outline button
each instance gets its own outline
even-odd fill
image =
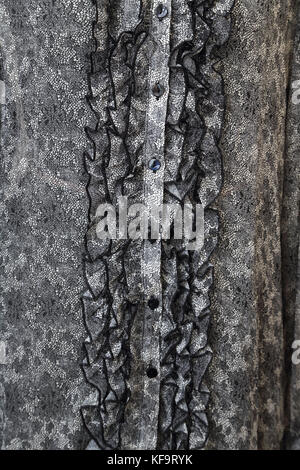
[[[149,168],[153,171],[155,172],[159,170],[161,166],[161,164],[159,160],[152,158],[149,162]]]
[[[154,172],[158,171],[160,169],[161,165],[160,161],[156,159],[155,160],[154,158],[149,161],[149,169],[150,169]]]
[[[148,301],[148,305],[151,310],[154,310],[159,307],[159,300],[157,298],[153,297],[150,297],[152,298]]]
[[[158,99],[164,94],[165,90],[164,86],[157,82],[152,88],[152,92],[154,96]]]
[[[153,367],[149,367],[146,372],[147,376],[150,378],[155,378],[158,374],[158,373],[157,369]]]
[[[155,11],[156,16],[161,20],[167,16],[168,14],[168,8],[164,5],[162,3],[158,5]]]

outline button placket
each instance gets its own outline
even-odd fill
[[[150,215],[152,207],[161,207],[163,203],[164,177],[164,161],[165,127],[169,87],[170,20],[171,6],[171,0],[167,0],[163,5],[160,1],[154,0],[152,6],[152,21],[150,33],[151,38],[155,45],[154,49],[151,54],[149,66],[149,93],[146,123],[146,135],[144,151],[144,203]],[[143,254],[144,315],[142,354],[142,358],[144,366],[142,416],[140,442],[146,449],[155,449],[157,441],[157,431],[159,407],[160,379],[160,332],[162,309],[161,262],[161,242],[151,244],[151,240],[145,240]]]

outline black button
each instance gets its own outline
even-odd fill
[[[155,172],[159,170],[161,166],[161,164],[159,160],[152,158],[149,162],[149,168],[153,171]]]
[[[159,83],[156,83],[152,88],[152,92],[154,96],[158,99],[164,94],[165,90],[164,86]]]
[[[148,300],[148,305],[151,310],[154,310],[159,307],[159,300],[156,298],[155,297],[151,297],[149,301]]]
[[[146,372],[148,377],[151,378],[155,378],[158,374],[158,373],[157,369],[153,367],[149,367]]]
[[[157,17],[161,20],[167,16],[168,14],[168,8],[164,5],[162,3],[158,5],[155,11]]]

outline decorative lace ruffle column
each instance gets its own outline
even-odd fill
[[[97,208],[102,202],[117,204],[118,196],[127,196],[129,203],[144,202],[143,194],[146,142],[156,137],[148,123],[150,79],[158,32],[153,26],[154,5],[147,1],[131,2],[130,12],[124,0],[113,6],[108,0],[97,0],[97,15],[94,30],[96,48],[92,56],[91,91],[89,101],[98,121],[97,129],[87,129],[95,152],[86,156],[86,169],[89,175],[90,224],[86,239],[86,255],[85,270],[88,289],[83,297],[84,316],[88,333],[84,370],[87,380],[96,391],[98,399],[95,404],[82,408],[84,421],[91,435],[90,448],[112,449],[148,447],[147,438],[159,449],[199,449],[204,446],[208,433],[208,425],[205,411],[209,394],[203,378],[212,353],[207,341],[210,307],[209,290],[213,281],[213,269],[208,260],[217,242],[219,216],[210,207],[220,191],[222,180],[221,154],[218,146],[224,114],[224,95],[221,75],[216,70],[217,48],[227,40],[230,29],[230,11],[234,1],[172,1],[171,19],[168,97],[164,151],[161,157],[164,164],[163,201],[170,204],[201,203],[205,209],[205,240],[202,250],[188,251],[185,241],[161,240],[162,314],[153,324],[154,330],[159,324],[160,347],[155,353],[160,365],[160,388],[148,396],[148,403],[144,404],[143,389],[145,364],[140,365],[140,357],[147,341],[146,311],[143,275],[144,258],[144,242],[140,240],[100,240],[96,238]],[[149,426],[148,437],[141,437],[144,416],[151,416],[156,406],[160,408],[158,428]]]

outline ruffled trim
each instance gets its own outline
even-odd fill
[[[172,7],[174,16],[170,62],[170,94],[166,133],[166,164],[165,203],[202,203],[205,208],[205,244],[200,252],[189,252],[183,242],[163,241],[162,249],[163,310],[161,348],[161,382],[158,436],[158,449],[201,449],[205,444],[208,433],[206,410],[209,394],[204,381],[204,375],[211,358],[211,351],[207,343],[210,310],[209,291],[213,281],[213,271],[209,258],[217,243],[218,216],[209,206],[218,195],[222,182],[221,154],[218,146],[224,115],[224,95],[222,78],[215,68],[215,47],[224,44],[228,37],[230,28],[229,14],[235,0],[185,2],[174,0]],[[139,273],[132,268],[132,259],[136,259],[142,248],[139,241],[100,241],[95,235],[96,220],[94,215],[100,202],[115,203],[120,195],[126,195],[131,202],[136,202],[143,189],[141,179],[143,138],[141,138],[141,121],[144,110],[140,110],[131,102],[135,59],[147,36],[147,20],[140,15],[148,8],[141,8],[138,20],[131,30],[123,32],[111,26],[111,2],[107,0],[96,0],[98,19],[94,25],[96,49],[92,56],[89,103],[97,119],[96,129],[86,129],[93,147],[93,155],[86,155],[86,170],[89,176],[87,190],[90,203],[88,232],[86,236],[85,272],[88,289],[83,296],[83,309],[88,338],[85,343],[86,359],[82,366],[87,380],[96,392],[96,401],[83,407],[82,414],[85,425],[91,437],[89,448],[116,449],[121,447],[121,427],[130,394],[128,382],[130,375],[130,334],[140,297]]]
[[[99,240],[96,235],[96,226],[98,221],[95,216],[97,207],[102,203],[116,204],[118,197],[124,194],[130,199],[137,189],[131,182],[136,171],[136,165],[129,152],[126,139],[129,117],[133,67],[136,52],[143,42],[145,32],[139,28],[139,22],[133,32],[127,31],[114,36],[115,29],[110,24],[112,4],[109,0],[96,0],[97,16],[93,29],[96,47],[92,55],[91,73],[89,77],[90,89],[89,104],[97,119],[97,127],[85,129],[93,147],[93,154],[85,154],[85,166],[88,177],[87,191],[90,203],[89,212],[89,226],[86,238],[86,255],[84,270],[88,289],[82,297],[84,320],[88,336],[84,345],[86,357],[82,366],[87,381],[97,392],[96,402],[83,406],[81,411],[84,423],[92,439],[88,448],[97,448],[103,450],[120,448],[120,440],[121,424],[124,420],[124,411],[130,396],[128,381],[130,373],[130,334],[137,307],[138,295],[127,280],[130,278],[128,258],[134,258],[134,252],[139,252],[138,242],[123,240]]]
[[[230,30],[230,14],[234,1],[208,1],[180,2],[174,1],[173,10],[177,8],[178,24],[174,24],[173,47],[171,51],[171,85],[175,98],[170,99],[168,115],[166,168],[167,180],[165,187],[165,203],[181,203],[188,202],[194,205],[201,202],[205,209],[205,228],[204,245],[200,252],[189,252],[184,244],[172,242],[163,242],[163,312],[161,350],[161,383],[158,449],[202,449],[208,437],[208,423],[206,414],[209,392],[205,384],[204,375],[211,359],[212,353],[207,341],[210,313],[209,291],[213,282],[213,268],[209,262],[209,258],[217,243],[218,227],[218,215],[209,206],[219,194],[222,183],[222,173],[221,154],[218,146],[224,115],[224,93],[222,76],[213,68],[216,62],[215,47],[223,45],[228,38]],[[177,114],[173,112],[176,96],[182,96],[180,106],[177,105]],[[182,31],[186,31],[186,37],[182,39]],[[180,17],[184,23],[180,26]]]

